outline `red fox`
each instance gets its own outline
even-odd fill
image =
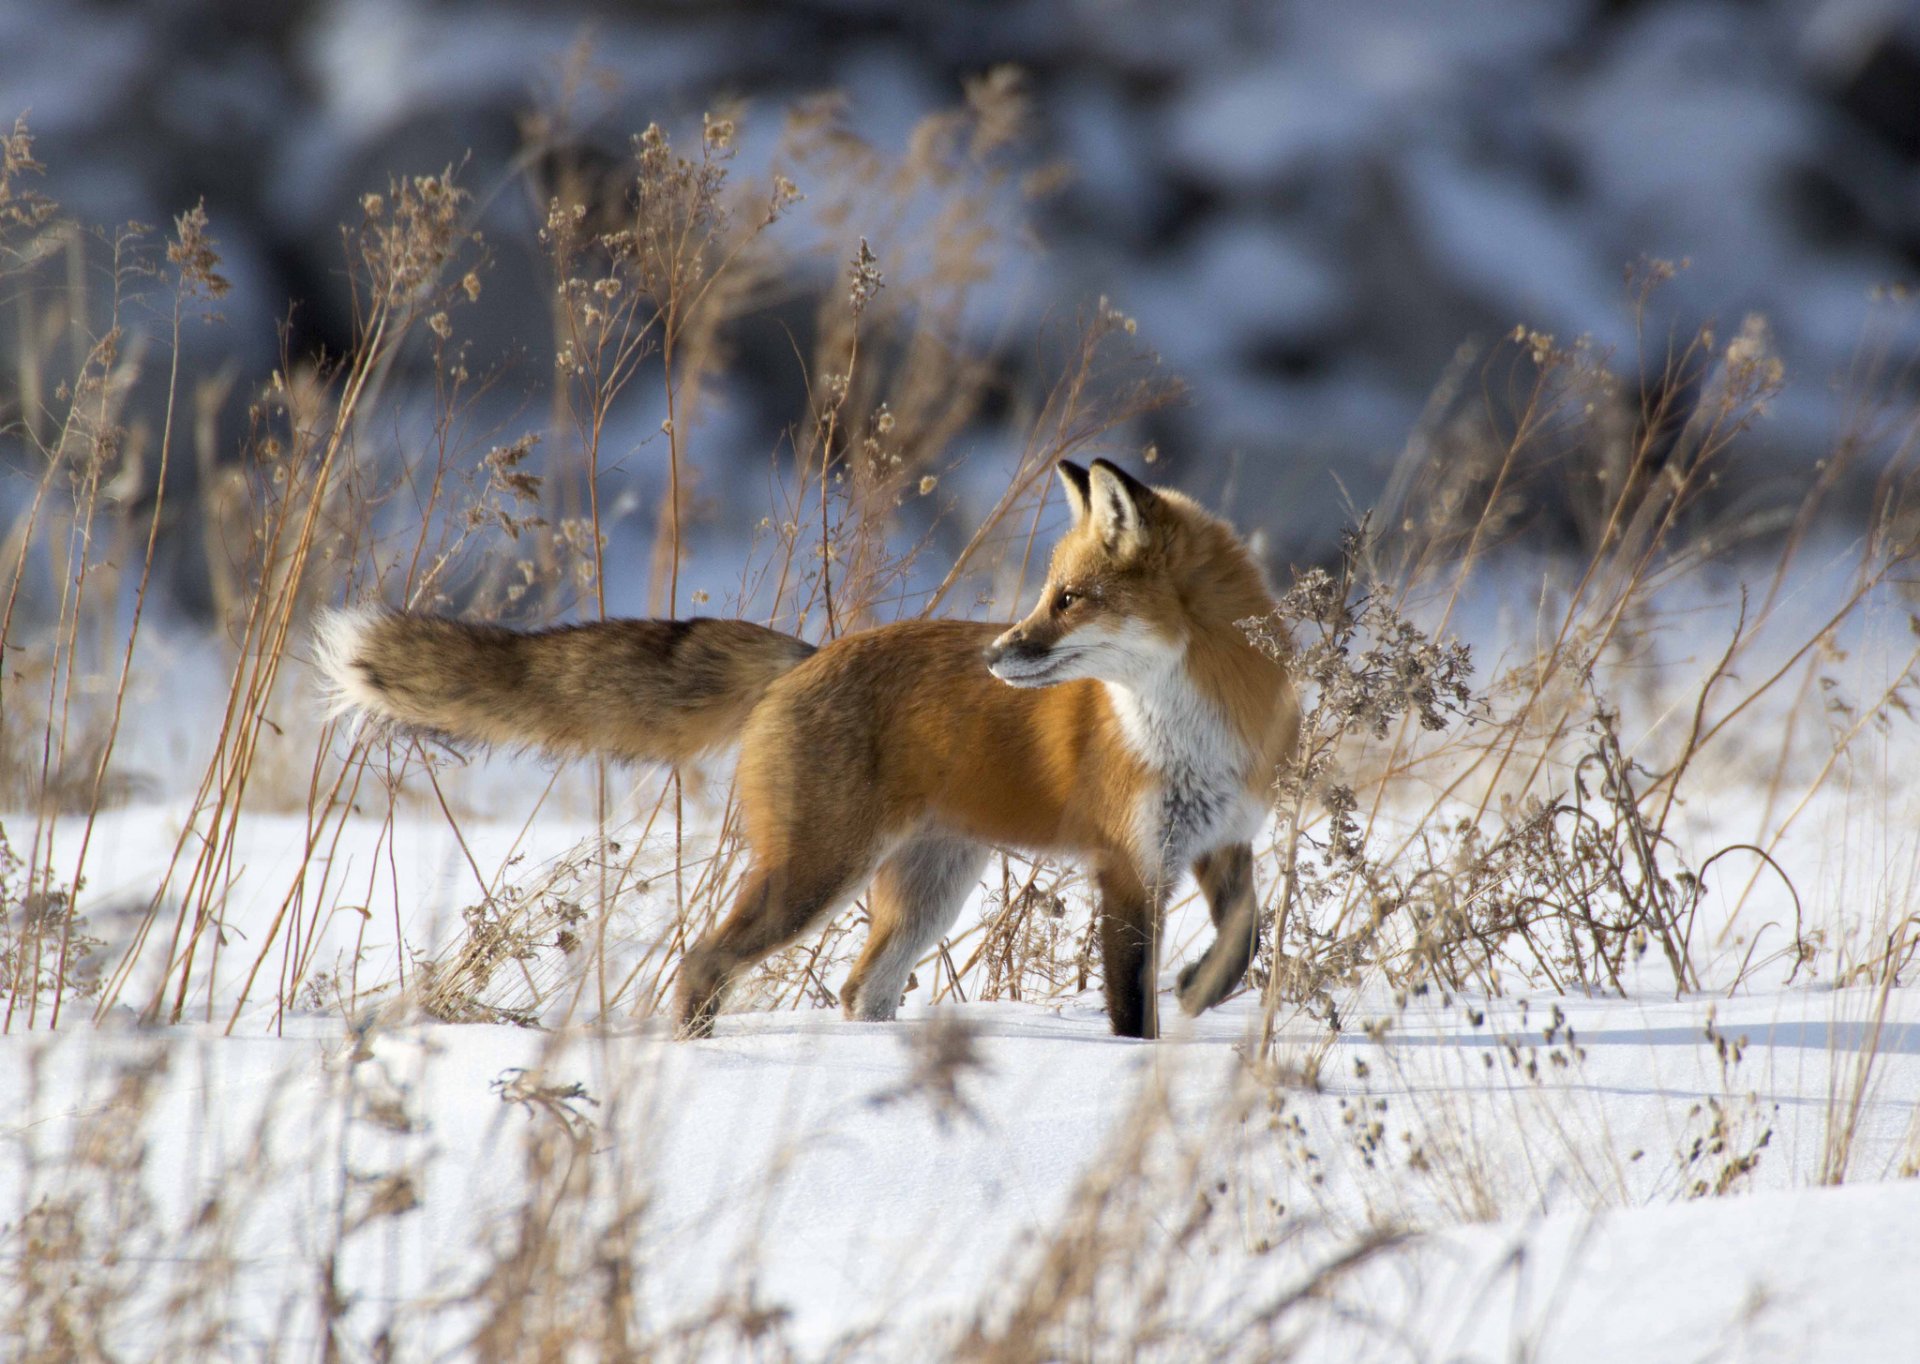
[[[1209,903],[1216,939],[1178,978],[1177,999],[1189,1014],[1212,1007],[1239,985],[1257,947],[1258,914],[1249,841],[1261,821],[1274,772],[1297,742],[1298,706],[1286,668],[1249,643],[1238,623],[1274,606],[1256,561],[1230,528],[1179,491],[1148,487],[1109,462],[1060,463],[1057,471],[1073,515],[1033,612],[1010,628],[958,620],[910,620],[845,635],[821,647],[741,620],[609,621],[527,632],[419,615],[358,611],[335,613],[321,626],[319,659],[339,709],[460,739],[677,764],[738,741],[737,787],[751,863],[729,915],[685,957],[677,1018],[682,1036],[708,1036],[730,981],[849,902],[870,881],[871,933],[842,993],[848,1018],[892,1019],[912,967],[950,928],[995,845],[1085,858],[1097,884],[1107,1015],[1119,1036],[1157,1036],[1157,937],[1169,891],[1190,865]]]

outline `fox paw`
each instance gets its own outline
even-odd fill
[[[682,1020],[676,1026],[674,1035],[676,1040],[685,1041],[709,1039],[714,1035],[715,1018],[711,1012]]]
[[[1176,984],[1176,996],[1184,1012],[1190,1016],[1197,1015],[1208,1007],[1206,1003],[1196,1001],[1194,984],[1204,962],[1204,958],[1187,963],[1178,973]]]
[[[1196,1016],[1216,1006],[1230,994],[1239,982],[1239,974],[1227,979],[1224,969],[1210,952],[1184,966],[1177,975],[1176,996],[1183,1012],[1190,1016]]]

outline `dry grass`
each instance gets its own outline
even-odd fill
[[[590,774],[594,835],[561,859],[482,865],[443,754],[417,741],[315,724],[300,659],[315,606],[363,596],[525,622],[607,610],[610,478],[624,459],[658,460],[667,476],[647,555],[648,597],[663,614],[717,609],[682,583],[690,532],[721,462],[699,436],[740,334],[799,297],[815,315],[794,348],[808,398],[768,456],[769,506],[729,607],[817,639],[910,614],[1012,608],[1038,574],[1056,459],[1139,441],[1139,419],[1179,393],[1107,301],[1043,347],[1056,378],[1019,392],[968,321],[1020,191],[1018,81],[994,72],[892,158],[859,140],[828,101],[797,111],[764,184],[735,174],[736,119],[710,116],[684,147],[650,125],[614,174],[598,175],[565,108],[536,123],[554,357],[528,429],[473,443],[465,416],[497,375],[470,373],[462,318],[486,304],[487,250],[453,173],[397,180],[367,198],[343,240],[354,344],[326,361],[290,355],[249,380],[245,453],[227,461],[208,432],[231,378],[182,374],[180,329],[224,290],[213,225],[194,208],[165,236],[79,232],[29,192],[35,166],[24,124],[0,144],[0,273],[20,303],[3,437],[20,507],[4,541],[6,666],[0,676],[0,975],[11,1033],[118,1020],[275,1029],[301,1010],[337,1011],[356,1031],[326,1075],[334,1228],[268,1357],[394,1357],[451,1332],[484,1359],[793,1357],[785,1318],[756,1294],[749,1247],[726,1291],[662,1320],[644,1310],[652,1171],[617,1155],[628,1112],[536,1067],[501,1077],[502,1109],[518,1116],[518,1212],[457,1294],[373,1313],[349,1300],[336,1266],[423,1200],[429,1177],[389,1140],[418,1129],[409,1080],[377,1058],[405,1019],[543,1027],[548,1051],[662,1008],[684,948],[722,913],[744,867],[724,780],[693,799],[681,778],[643,780],[629,809],[604,767]],[[1904,583],[1916,550],[1906,372],[1883,354],[1862,359],[1857,412],[1808,499],[1787,517],[1731,514],[1720,490],[1783,377],[1760,320],[1613,358],[1522,329],[1443,384],[1375,516],[1334,566],[1297,575],[1274,618],[1245,625],[1309,684],[1305,744],[1276,787],[1257,1036],[1197,1140],[1178,1139],[1169,1096],[1149,1090],[1057,1224],[939,1349],[968,1359],[1280,1357],[1298,1344],[1350,1270],[1397,1244],[1425,1206],[1476,1219],[1512,1211],[1499,1153],[1459,1134],[1443,1097],[1416,1119],[1360,1087],[1330,1131],[1302,1121],[1300,1096],[1327,1084],[1353,1030],[1388,1038],[1396,1020],[1355,1011],[1445,998],[1480,1025],[1510,993],[1738,992],[1765,969],[1824,970],[1874,1000],[1862,1049],[1836,1068],[1821,1179],[1846,1179],[1890,997],[1920,948],[1912,899],[1890,894],[1873,922],[1844,940],[1802,920],[1805,876],[1781,858],[1796,821],[1906,719],[1920,652],[1905,653]],[[117,1359],[130,1332],[183,1359],[231,1347],[240,1231],[283,1173],[268,1099],[251,1149],[225,1153],[220,1199],[183,1217],[139,1194],[168,1051],[156,1046],[127,1061],[108,1106],[46,1149],[26,1135],[1,1313],[17,1359]],[[199,531],[229,649],[213,735],[164,877],[109,941],[86,914],[96,818],[132,788],[116,756],[143,660],[143,620],[189,438],[199,473],[186,521]],[[931,1001],[1055,1000],[1097,987],[1099,969],[1076,870],[1006,854],[982,890],[983,913],[917,968]],[[420,810],[446,823],[477,888],[450,941],[410,944],[396,919],[391,956],[329,966],[322,948],[341,909],[376,903],[379,865],[353,874],[338,850],[369,820],[384,846]],[[1217,1152],[1256,1125],[1271,1159],[1309,1178],[1332,1143],[1381,1179],[1361,1196],[1374,1215],[1321,1238],[1224,1176]],[[1738,1044],[1709,1032],[1725,1081],[1672,1162],[1673,1195],[1723,1195],[1747,1186],[1774,1129],[1742,1089]],[[1475,664],[1458,621],[1493,571],[1524,559],[1531,514],[1561,506],[1585,556],[1528,585],[1534,648]],[[772,961],[739,994],[747,1009],[831,1006],[863,918],[861,909]],[[906,1085],[880,1097],[966,1124],[980,1052],[963,1024],[920,1032]],[[963,443],[992,401],[1023,438],[994,475],[1004,494],[941,555]],[[1542,1086],[1584,1057],[1558,1010],[1493,1019],[1487,1063]],[[1679,820],[1733,771],[1762,774],[1763,827],[1689,860]],[[229,931],[242,828],[293,810],[305,855],[284,885],[248,884],[245,936]],[[1180,1267],[1297,1238],[1300,1272],[1226,1309]],[[398,365],[423,359],[436,377],[433,439],[392,452],[377,437]],[[1853,466],[1885,471],[1837,566],[1821,502]],[[1673,650],[1670,638],[1728,562],[1741,566],[1710,647]],[[622,449],[612,434],[644,388],[666,412],[655,443]],[[1596,1207],[1628,1186],[1603,1153],[1567,1146]],[[1629,278],[1637,317],[1670,267],[1651,263]],[[141,379],[163,372],[161,413],[134,410]],[[853,1334],[837,1354],[883,1353],[900,1343]],[[1845,656],[1880,649],[1886,666],[1849,674]],[[158,331],[130,325],[134,300],[166,317]]]

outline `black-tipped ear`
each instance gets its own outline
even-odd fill
[[[1086,518],[1090,507],[1090,475],[1086,468],[1062,459],[1056,465],[1056,473],[1064,492],[1071,511],[1073,524],[1077,526]]]
[[[1137,508],[1143,512],[1147,511],[1157,499],[1157,495],[1151,486],[1135,478],[1118,465],[1103,458],[1094,460],[1092,464],[1093,469],[1103,471],[1114,477],[1126,490],[1133,500]]]
[[[1151,489],[1106,460],[1095,460],[1089,472],[1089,491],[1090,511],[1096,531],[1109,550],[1123,557],[1136,553],[1147,544],[1146,519],[1157,497]]]

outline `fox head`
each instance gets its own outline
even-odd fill
[[[1178,491],[1150,488],[1103,459],[1086,468],[1063,461],[1056,468],[1072,513],[1072,525],[1053,551],[1046,583],[1031,614],[1001,634],[986,651],[986,662],[996,678],[1018,687],[1039,687],[1088,678],[1135,687],[1181,663],[1196,631],[1267,611],[1265,584],[1256,565],[1232,530]]]

